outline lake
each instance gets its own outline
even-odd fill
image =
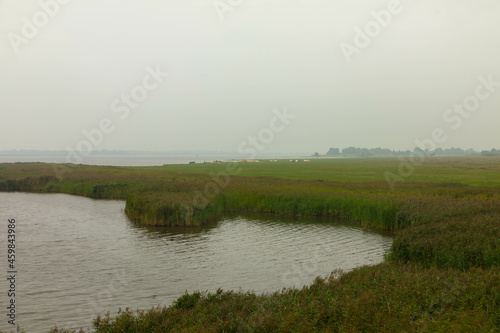
[[[211,155],[120,155],[98,155],[80,156],[81,160],[76,158],[72,158],[67,155],[49,156],[51,155],[39,156],[34,155],[22,156],[0,155],[0,163],[14,163],[18,162],[29,163],[37,162],[46,163],[72,163],[90,165],[133,166],[161,166],[167,164],[187,164],[191,162],[200,163],[218,161],[226,161],[246,159],[251,157],[239,154]],[[301,155],[288,155],[266,154],[262,154],[258,157],[265,159],[272,159],[279,158],[283,159],[294,158],[305,158]]]
[[[0,216],[2,223],[0,247],[5,259],[7,251],[7,219],[16,219],[16,265],[17,273],[16,288],[17,322],[29,332],[46,331],[55,325],[67,328],[89,328],[96,315],[110,311],[113,315],[120,308],[144,309],[159,305],[168,305],[187,291],[206,290],[214,292],[219,288],[245,291],[250,290],[260,293],[311,284],[316,276],[326,276],[335,269],[349,270],[364,265],[373,265],[382,261],[384,252],[391,246],[391,235],[364,230],[355,224],[342,220],[286,217],[244,216],[230,216],[220,221],[199,229],[148,229],[132,224],[123,212],[125,205],[123,201],[99,200],[60,194],[0,193]],[[8,330],[6,304],[2,304],[0,330]],[[0,284],[3,303],[9,286],[5,277]],[[7,276],[7,259],[0,266],[3,276]]]

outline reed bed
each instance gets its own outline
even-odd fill
[[[500,330],[500,290],[499,285],[500,271],[497,267],[489,269],[474,268],[466,272],[449,269],[422,269],[416,265],[386,264],[360,268],[346,274],[336,271],[328,278],[318,278],[309,286],[302,289],[288,289],[270,294],[259,295],[249,292],[218,291],[214,293],[197,292],[183,295],[171,307],[160,307],[138,312],[126,309],[113,318],[109,313],[99,317],[93,322],[95,332],[215,332],[492,332]]]

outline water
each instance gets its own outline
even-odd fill
[[[124,202],[91,199],[59,194],[0,193],[0,257],[5,258],[7,250],[7,220],[14,217],[17,222],[17,275],[16,288],[17,322],[29,332],[43,332],[54,326],[69,328],[90,328],[92,319],[97,315],[109,311],[113,314],[120,308],[144,309],[159,305],[168,305],[186,291],[205,290],[252,290],[258,293],[275,291],[283,288],[310,284],[316,276],[326,276],[337,267],[348,271],[358,266],[375,264],[383,261],[383,254],[393,240],[387,235],[365,231],[347,222],[289,218],[229,217],[210,226],[194,230],[145,229],[132,224],[123,213]],[[0,264],[1,323],[0,330],[11,330],[6,318],[7,260],[3,259]]]
[[[53,163],[72,163],[90,165],[131,166],[159,166],[167,164],[187,164],[191,162],[201,163],[205,162],[238,160],[251,158],[249,156],[234,154],[228,154],[224,155],[93,155],[81,157],[81,161],[71,158],[66,155],[52,156],[48,155],[42,156],[36,156],[32,155],[26,156],[6,156],[0,155],[0,163],[32,162]],[[305,158],[301,155],[294,155],[292,156],[284,155],[263,154],[259,158],[267,159],[284,158]]]
[[[81,161],[72,159],[69,159],[69,163],[92,165],[130,166],[160,166],[166,164],[187,164],[193,161],[197,163],[210,162],[217,160],[229,160],[236,157],[226,156],[217,156],[213,155],[209,156],[202,156],[198,155],[194,156],[184,156],[140,155],[98,155],[94,156],[90,155],[90,156],[81,157]],[[0,156],[0,163],[32,162],[53,163],[68,163],[68,159],[66,155],[62,155],[58,156]]]

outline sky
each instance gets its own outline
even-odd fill
[[[21,149],[59,150],[139,150],[150,151],[203,150],[227,152],[243,152],[253,147],[263,153],[326,152],[331,147],[381,147],[399,150],[440,147],[472,148],[478,150],[500,148],[500,1],[493,0],[211,0],[0,0],[0,150]]]

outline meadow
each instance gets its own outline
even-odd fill
[[[377,228],[395,232],[393,244],[383,264],[360,268],[348,273],[334,272],[330,278],[318,279],[303,289],[292,289],[265,295],[220,290],[214,294],[199,292],[183,295],[173,305],[139,312],[125,310],[116,315],[103,315],[94,321],[94,332],[162,332],[166,331],[247,332],[301,332],[322,331],[329,332],[402,331],[412,332],[431,331],[453,332],[460,331],[488,332],[500,330],[500,157],[426,157],[424,163],[407,168],[400,159],[384,158],[356,159],[321,159],[297,163],[281,160],[277,162],[263,161],[259,163],[215,163],[153,167],[108,167],[38,164],[0,164],[0,191],[58,192],[103,199],[126,199],[126,215],[139,225],[189,227],[203,225],[232,212],[346,217],[368,228]],[[386,181],[387,172],[401,177],[391,185]],[[55,170],[65,170],[60,179]]]

